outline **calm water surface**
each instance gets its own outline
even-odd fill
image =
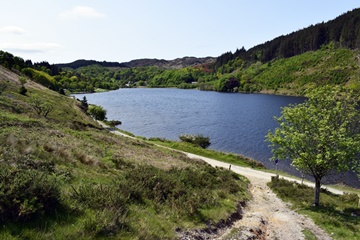
[[[264,138],[268,131],[278,127],[273,116],[280,116],[282,106],[304,102],[304,98],[299,97],[279,96],[259,94],[222,93],[193,90],[167,89],[143,89],[121,89],[111,92],[88,94],[80,94],[74,95],[81,100],[85,95],[89,103],[103,106],[107,111],[108,120],[116,119],[122,121],[121,129],[131,132],[138,136],[151,137],[159,137],[178,141],[179,134],[201,134],[210,137],[211,144],[209,148],[221,151],[237,153],[254,158],[269,168],[274,168],[274,163],[269,161],[271,150]],[[283,164],[278,167],[289,172],[289,164]]]

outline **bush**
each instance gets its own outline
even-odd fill
[[[95,119],[98,120],[102,121],[106,119],[106,110],[101,107],[102,106],[90,105],[87,112],[88,112],[89,115]]]
[[[31,100],[31,105],[39,116],[42,116],[47,117],[47,116],[50,112],[54,110],[54,108],[53,104],[49,103],[50,102],[45,102],[36,97],[33,97]]]
[[[22,85],[19,89],[19,93],[22,95],[26,95],[27,91],[27,89],[23,86]]]
[[[60,188],[55,178],[43,172],[35,170],[11,169],[3,166],[0,170],[0,222],[29,220],[36,214],[47,214],[57,209],[60,205]]]
[[[199,146],[204,149],[210,146],[211,144],[209,137],[204,137],[204,136],[200,134],[196,135],[190,135],[186,134],[184,135],[180,135],[179,138],[181,141],[190,143],[194,145]]]

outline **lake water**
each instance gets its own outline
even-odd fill
[[[278,126],[273,116],[280,116],[282,107],[292,104],[302,103],[305,99],[301,97],[282,96],[259,94],[223,93],[207,91],[172,89],[136,88],[132,89],[121,89],[109,92],[88,94],[76,94],[75,98],[82,99],[85,95],[89,103],[103,106],[107,111],[107,119],[122,121],[122,125],[118,126],[122,130],[128,131],[138,136],[166,138],[172,140],[179,140],[179,134],[200,134],[210,137],[211,144],[209,148],[215,150],[240,154],[250,157],[263,163],[267,168],[275,169],[274,162],[268,161],[272,156],[271,150],[268,146],[269,142],[265,142],[265,136],[269,130],[273,131]],[[300,176],[298,172],[285,161],[279,161],[278,169]],[[355,183],[357,179],[355,175],[351,181]]]
[[[166,138],[172,140],[179,140],[179,134],[201,134],[210,137],[211,144],[209,148],[221,151],[237,153],[250,157],[262,162],[267,168],[272,168],[274,164],[268,160],[272,155],[268,143],[263,140],[269,130],[273,130],[277,125],[274,116],[280,116],[282,106],[304,102],[304,98],[296,97],[255,94],[225,93],[193,90],[136,88],[134,89],[121,89],[111,92],[88,94],[76,94],[77,98],[82,99],[85,95],[89,103],[103,106],[107,111],[108,120],[116,119],[122,121],[120,129],[128,131],[138,136]]]

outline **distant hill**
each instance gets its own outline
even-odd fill
[[[155,66],[160,68],[169,69],[177,69],[205,64],[211,64],[215,62],[216,58],[212,57],[199,58],[193,57],[185,57],[179,58],[173,60],[155,59],[143,59],[133,60],[129,62],[120,63],[118,62],[112,62],[89,60],[77,60],[71,63],[54,64],[58,67],[63,68],[67,67],[68,68],[77,69],[81,67],[84,67],[92,65],[99,65],[103,67],[108,67],[129,68],[138,67]]]
[[[81,67],[85,67],[91,65],[99,65],[103,67],[127,67],[127,66],[121,63],[115,62],[109,62],[105,61],[101,62],[102,61],[89,60],[81,59],[70,63],[66,63],[56,64],[55,65],[60,68],[69,68],[76,69]]]
[[[215,62],[216,58],[210,57],[201,58],[191,57],[182,57],[184,58],[179,58],[172,60],[145,59],[133,60],[129,62],[123,63],[129,67],[137,67],[152,66],[156,66],[161,68],[170,69],[178,69],[192,66],[191,67],[204,64],[211,64]]]

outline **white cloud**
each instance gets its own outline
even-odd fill
[[[61,47],[59,44],[53,43],[0,43],[0,48],[1,50],[5,50],[11,52],[21,52],[28,53],[30,52],[35,53],[39,53],[46,52],[52,50],[57,49]]]
[[[93,8],[85,6],[76,6],[69,10],[62,12],[59,14],[59,18],[63,20],[81,19],[85,19],[102,18],[106,16]]]
[[[7,26],[0,28],[0,32],[2,32],[14,34],[21,34],[25,33],[25,30],[23,28],[16,26]]]

